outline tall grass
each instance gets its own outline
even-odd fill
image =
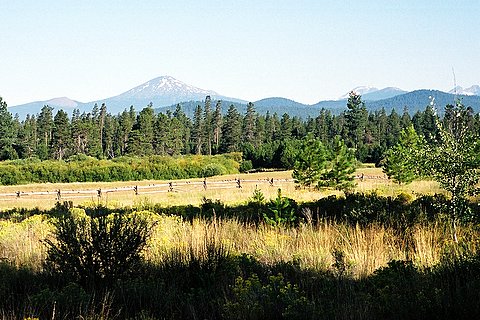
[[[273,264],[285,261],[296,261],[303,268],[319,270],[333,270],[335,262],[335,252],[343,253],[346,272],[357,279],[370,275],[379,268],[386,266],[389,261],[410,259],[417,267],[428,267],[437,264],[452,247],[450,232],[446,224],[439,222],[434,224],[418,225],[411,230],[411,238],[407,239],[395,230],[375,224],[370,224],[364,227],[324,221],[317,224],[302,223],[298,228],[290,228],[279,226],[245,224],[233,219],[220,219],[216,218],[209,220],[197,218],[190,222],[184,221],[179,217],[153,214],[142,212],[157,222],[156,226],[146,248],[143,253],[147,260],[155,264],[161,264],[171,251],[187,253],[190,249],[198,253],[205,249],[205,244],[207,240],[223,246],[231,253],[238,255],[244,254],[249,255],[266,264]],[[39,271],[45,259],[45,247],[41,241],[50,235],[53,227],[44,216],[37,215],[20,222],[0,221],[0,259],[7,260],[17,266],[27,266]],[[479,251],[479,233],[473,226],[462,226],[459,231],[459,237],[463,239],[462,246],[472,253]]]
[[[160,217],[162,221],[154,232],[149,249],[145,253],[147,258],[154,262],[160,262],[162,252],[174,249],[196,248],[200,250],[206,238],[213,238],[216,242],[224,245],[232,254],[248,254],[267,264],[273,264],[283,261],[298,261],[301,267],[319,270],[331,270],[335,262],[334,251],[343,252],[349,273],[356,278],[368,276],[381,267],[386,266],[389,261],[410,259],[418,267],[428,267],[437,264],[452,245],[449,230],[441,223],[430,225],[417,226],[412,230],[413,248],[395,230],[374,224],[363,227],[331,222],[323,222],[316,225],[302,223],[299,228],[273,227],[262,224],[258,226],[243,224],[233,220],[219,220],[209,221],[196,219],[191,223],[183,222],[175,217]],[[478,252],[478,246],[473,240],[479,233],[472,228],[464,225],[461,232],[464,242],[469,244],[469,252],[474,253]]]

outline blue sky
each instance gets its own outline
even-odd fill
[[[169,75],[200,88],[214,90],[223,95],[254,101],[266,97],[281,96],[305,103],[337,98],[356,86],[367,85],[379,87],[395,86],[407,90],[429,88],[449,91],[454,85],[452,67],[455,72],[457,84],[465,87],[480,83],[480,2],[471,0],[413,1],[306,1],[251,1],[247,0],[227,1],[146,1],[6,0],[0,2],[0,95],[10,105],[63,96],[84,102],[113,96],[160,75]]]

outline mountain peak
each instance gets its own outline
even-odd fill
[[[468,88],[464,88],[460,86],[457,86],[455,87],[451,90],[448,93],[460,95],[474,96],[480,96],[480,86],[478,85],[472,85],[472,86]]]
[[[123,98],[129,97],[132,98],[142,98],[159,96],[168,97],[189,97],[193,96],[197,98],[202,96],[202,100],[206,95],[219,96],[215,91],[201,89],[187,84],[170,76],[164,75],[150,80],[120,95]]]
[[[363,101],[369,100],[374,101],[379,100],[386,99],[402,94],[406,93],[406,91],[400,89],[395,87],[388,87],[381,89],[375,87],[365,86],[361,86],[353,89],[350,92],[352,91],[362,96]],[[349,93],[345,94],[338,100],[345,100],[349,98]]]
[[[45,104],[53,106],[68,108],[75,108],[78,106],[78,102],[70,99],[67,97],[56,97],[58,98],[54,98],[47,101],[45,101]]]
[[[375,87],[369,86],[358,86],[348,92],[340,97],[338,100],[343,100],[348,99],[350,92],[354,92],[357,94],[362,95],[373,92],[378,91],[379,89]]]

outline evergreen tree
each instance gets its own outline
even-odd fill
[[[284,113],[280,121],[280,139],[283,140],[291,139],[292,137],[293,124],[291,119],[289,115],[286,113]]]
[[[19,158],[29,158],[34,156],[37,148],[37,127],[36,120],[35,116],[31,116],[27,114],[26,119],[22,123],[18,136],[18,142],[20,151]]]
[[[344,142],[339,136],[336,136],[332,147],[327,152],[327,169],[322,172],[319,178],[318,186],[321,188],[324,187],[330,187],[347,192],[351,191],[355,186],[354,177],[353,175],[355,171],[356,165],[355,153],[353,149],[347,147]]]
[[[332,117],[331,112],[322,108],[320,111],[319,115],[316,117],[315,122],[315,132],[318,137],[324,144],[329,142],[332,138],[333,125],[333,121]],[[309,129],[308,132],[312,132],[312,129]]]
[[[129,111],[125,110],[119,115],[117,132],[116,137],[117,145],[121,155],[125,155],[129,149],[129,145],[130,137],[135,121],[136,114],[134,110],[133,105]],[[135,139],[132,139],[132,142],[135,142]]]
[[[7,110],[7,104],[0,96],[0,160],[13,159],[17,159],[18,155],[13,146],[15,142],[16,137],[13,118],[11,113]]]
[[[202,148],[204,137],[204,122],[202,116],[202,109],[200,105],[197,105],[194,115],[192,133],[193,145],[194,153],[198,155],[202,154]]]
[[[255,147],[260,147],[266,139],[266,124],[265,117],[261,116],[257,116],[256,119],[255,128],[256,128],[255,132],[254,143]]]
[[[203,122],[203,127],[204,147],[205,152],[208,156],[212,154],[212,150],[213,130],[213,117],[211,109],[211,98],[210,96],[206,96],[205,101],[204,113]]]
[[[361,98],[361,96],[352,91],[349,95],[347,102],[347,107],[348,109],[345,113],[345,122],[347,133],[348,142],[348,146],[356,149],[356,154],[360,161],[363,161],[366,157],[366,150],[364,146],[364,140],[366,125],[367,125],[368,115],[365,105]]]
[[[387,148],[394,146],[397,143],[402,129],[401,120],[400,116],[396,113],[395,109],[394,108],[388,118],[388,127],[387,132],[386,143]]]
[[[97,104],[95,104],[90,114],[87,114],[87,117],[83,119],[87,121],[84,122],[84,128],[86,132],[86,154],[93,157],[100,158],[103,153],[102,146],[103,124],[104,119],[100,119],[102,115],[100,109]],[[105,104],[101,106],[105,109]]]
[[[47,105],[45,105],[41,110],[41,111],[37,118],[37,130],[38,134],[37,136],[39,140],[37,144],[37,152],[36,150],[37,155],[40,159],[44,160],[48,158],[52,137],[53,125],[54,127],[53,120],[53,108]]]
[[[331,187],[339,190],[348,191],[354,187],[353,174],[355,170],[356,162],[353,149],[347,147],[344,142],[340,137],[336,137],[332,147],[330,148],[325,147],[320,140],[314,137],[312,133],[308,133],[303,140],[295,162],[294,169],[292,176],[296,182],[305,187],[315,186],[318,188]]]
[[[314,137],[313,133],[308,133],[306,137],[302,141],[301,147],[294,165],[294,169],[292,175],[294,181],[304,187],[308,187],[309,189],[317,184],[321,175],[326,169],[327,163],[326,154],[326,150],[322,142]]]
[[[178,155],[184,152],[186,143],[184,141],[184,133],[186,129],[180,121],[180,120],[176,118],[172,118],[170,121],[170,128],[171,130],[169,150],[168,148],[167,152],[171,155]]]
[[[220,144],[222,124],[222,109],[221,104],[222,104],[220,100],[218,100],[216,104],[215,113],[214,111],[213,118],[213,153],[218,153],[220,148]]]
[[[155,120],[155,116],[152,104],[150,104],[141,111],[140,112],[137,117],[137,120],[133,128],[132,136],[129,137],[129,146],[128,153],[141,156],[153,154],[154,126]]]
[[[385,157],[383,161],[383,170],[389,178],[398,183],[409,183],[417,177],[419,173],[417,160],[423,143],[421,138],[417,134],[412,124],[407,128],[402,130],[400,136],[398,143],[390,149],[386,151]]]
[[[306,130],[304,125],[299,117],[295,116],[292,119],[292,129],[291,134],[293,139],[299,139],[303,138],[306,134]]]
[[[409,127],[412,123],[412,121],[409,113],[407,107],[404,107],[403,112],[401,119],[401,123],[402,129],[405,129]]]
[[[96,120],[99,132],[99,145],[103,155],[105,154],[104,141],[105,132],[104,134],[105,123],[105,119],[107,115],[107,108],[105,103],[102,103],[99,114]]]
[[[82,134],[83,132],[82,128],[82,124],[80,116],[80,110],[78,109],[74,109],[72,113],[71,126],[71,130],[73,146],[73,153],[76,154],[85,153],[85,145],[83,142],[84,138]]]
[[[184,145],[178,153],[189,154],[190,152],[190,141],[191,137],[192,125],[191,121],[185,114],[182,110],[180,104],[177,104],[176,108],[173,114],[173,118],[179,123],[174,126],[178,126],[181,130],[181,132],[177,132],[181,139],[183,143],[176,143],[177,146]]]
[[[52,134],[52,144],[51,148],[52,156],[55,159],[61,160],[65,158],[66,155],[68,155],[69,150],[68,150],[71,145],[71,141],[70,140],[71,136],[70,127],[70,122],[67,113],[60,109],[55,116],[54,121],[54,126]]]
[[[244,118],[243,119],[243,141],[244,143],[248,143],[253,145],[255,142],[255,138],[256,126],[255,128],[256,120],[256,115],[255,108],[253,103],[249,102],[247,105],[246,113]]]
[[[121,152],[116,148],[115,139],[115,135],[117,131],[118,124],[116,119],[110,114],[106,114],[104,121],[104,126],[102,134],[103,135],[102,140],[103,144],[102,147],[104,156],[111,159],[117,157],[115,156]]]
[[[222,152],[229,152],[240,151],[240,146],[242,138],[242,117],[238,112],[235,106],[232,104],[228,109],[222,129],[223,137],[221,143],[221,148]]]
[[[168,116],[162,113],[159,113],[156,118],[154,129],[154,150],[155,154],[166,155],[170,146],[172,132],[171,123],[171,119],[168,118]]]

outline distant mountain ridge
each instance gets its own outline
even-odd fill
[[[48,105],[52,107],[56,110],[62,109],[71,115],[74,109],[78,109],[82,112],[90,112],[95,104],[99,106],[104,103],[106,104],[109,112],[113,114],[117,114],[128,108],[132,105],[138,110],[140,110],[152,102],[154,107],[162,107],[188,101],[200,101],[209,95],[215,100],[226,100],[241,103],[246,103],[246,101],[231,97],[224,96],[214,91],[202,89],[189,85],[170,76],[159,76],[118,95],[85,103],[72,100],[65,97],[42,101],[38,101],[20,105],[9,107],[10,112],[14,114],[17,113],[21,119],[25,118],[27,114],[38,114],[44,105]]]
[[[180,103],[188,115],[192,114],[197,105],[203,105],[205,97],[209,95],[214,100],[222,100],[224,113],[232,103],[243,113],[246,108],[246,101],[231,97],[224,96],[212,90],[201,89],[185,83],[170,76],[160,76],[113,97],[84,103],[64,97],[56,98],[44,101],[38,101],[16,106],[9,107],[9,111],[13,114],[18,114],[21,120],[28,114],[38,114],[44,105],[48,105],[54,108],[54,113],[61,109],[71,114],[74,109],[78,109],[82,112],[90,112],[95,104],[100,105],[105,102],[108,111],[112,114],[117,114],[133,105],[139,111],[152,102],[154,108],[158,111],[174,110],[176,105]],[[368,110],[378,110],[382,108],[389,110],[396,109],[399,113],[405,108],[411,112],[424,109],[429,103],[428,96],[435,96],[437,105],[442,109],[447,104],[452,104],[458,97],[466,105],[472,106],[476,112],[480,111],[480,86],[474,85],[468,88],[456,87],[448,93],[436,90],[417,90],[409,92],[393,87],[389,87],[381,89],[369,86],[362,86],[350,90],[361,94]],[[341,113],[346,107],[348,93],[336,100],[321,101],[312,105],[303,104],[290,99],[279,97],[266,98],[254,102],[257,112],[264,114],[268,111],[272,114],[276,113],[280,115],[287,113],[292,116],[304,117],[316,117],[322,108],[330,110],[334,113]]]
[[[468,88],[464,88],[460,86],[457,86],[448,92],[452,94],[462,95],[466,95],[470,96],[473,95],[480,96],[480,86],[478,85],[474,85]]]
[[[112,114],[116,114],[133,105],[138,109],[142,108],[152,103],[154,107],[161,107],[188,101],[194,101],[201,100],[208,96],[215,100],[227,100],[237,102],[247,102],[240,99],[226,97],[214,91],[202,89],[189,85],[170,76],[161,76],[146,82],[119,95],[105,99],[89,102],[81,106],[87,109],[92,107],[95,103],[99,105],[105,103]]]

